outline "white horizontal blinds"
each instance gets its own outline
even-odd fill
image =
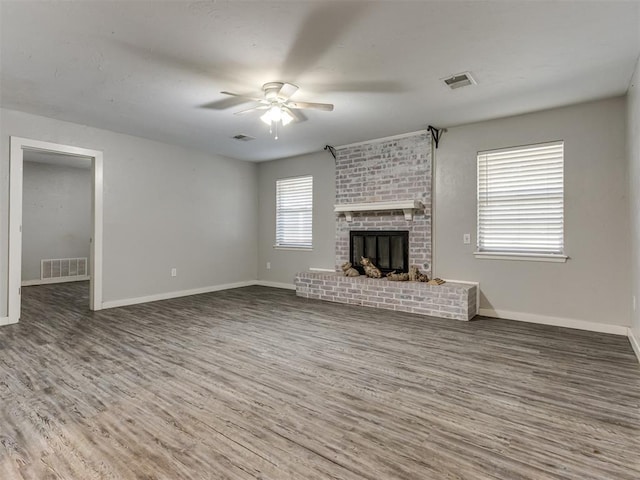
[[[312,208],[313,176],[308,176],[276,180],[276,246],[299,247],[312,247]]]
[[[478,250],[484,252],[520,253],[535,254],[563,254],[563,142],[556,142],[478,153]]]

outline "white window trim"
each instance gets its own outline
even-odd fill
[[[564,251],[561,253],[548,254],[542,253],[536,253],[500,251],[473,251],[475,258],[485,260],[511,260],[544,262],[561,263],[565,263],[570,257],[566,255]],[[530,144],[518,146],[506,147],[504,148],[477,152],[478,156],[483,153],[496,153],[504,151],[515,150],[515,149],[538,145],[544,145],[556,143],[564,143],[563,140],[557,140],[555,141],[543,142],[536,144]],[[477,214],[479,215],[479,204],[477,206]],[[564,186],[563,188],[563,205],[564,203]],[[564,222],[563,220],[563,239],[564,237]],[[477,220],[479,229],[479,217],[478,215]],[[563,165],[564,163],[564,155],[563,157]]]
[[[276,208],[275,215],[276,213],[275,226],[276,241],[273,247],[274,249],[288,251],[304,251],[308,252],[313,250],[313,190],[313,175],[309,174],[303,175],[296,175],[298,176],[280,178],[276,180]],[[283,181],[290,181],[297,179],[310,179],[311,183],[311,245],[281,244],[277,244],[278,234],[278,216],[279,212],[278,207],[278,182]]]
[[[478,259],[491,260],[510,260],[533,261],[559,263],[565,263],[569,257],[565,255],[551,254],[536,254],[514,253],[486,252],[474,252],[474,256]]]
[[[277,250],[301,251],[312,251],[314,247],[304,247],[302,246],[298,247],[294,246],[278,245],[273,245],[273,248]]]

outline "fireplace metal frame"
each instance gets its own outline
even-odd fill
[[[358,237],[373,237],[376,239],[375,244],[375,252],[368,251],[366,246],[367,242],[363,241],[364,249],[363,247],[364,255],[368,258],[385,274],[394,271],[398,273],[404,273],[408,272],[409,264],[409,231],[405,230],[351,230],[349,233],[349,253],[350,261],[354,267],[363,275],[364,270],[360,263],[360,258],[354,258],[355,254],[354,239]],[[392,268],[392,248],[388,248],[388,255],[385,263],[380,250],[380,242],[377,240],[382,237],[389,238],[389,245],[391,245],[391,237],[401,238],[403,247],[402,256],[403,265],[396,268]],[[391,265],[388,269],[384,264]]]

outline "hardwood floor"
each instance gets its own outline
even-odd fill
[[[88,286],[78,283],[24,288],[22,322],[0,329],[0,479],[260,479],[264,480],[367,479],[593,479],[638,480],[640,476],[640,368],[625,337],[483,318],[467,323],[295,298],[293,291],[251,287],[92,313],[86,311]]]

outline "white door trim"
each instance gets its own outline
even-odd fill
[[[21,285],[22,233],[23,157],[23,150],[32,150],[47,151],[91,158],[92,164],[92,233],[90,255],[91,276],[90,283],[90,310],[98,310],[102,308],[103,204],[103,155],[101,151],[12,136],[10,140],[9,216],[8,310],[8,323],[15,323],[20,319]]]

